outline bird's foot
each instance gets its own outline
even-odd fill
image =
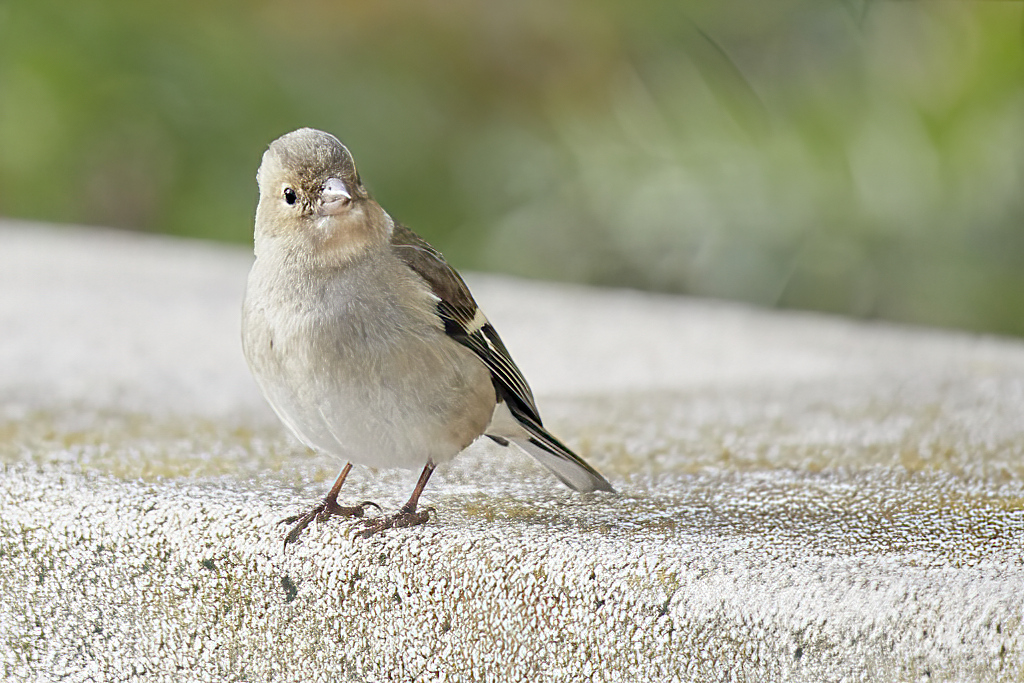
[[[436,511],[432,506],[420,511],[410,511],[402,510],[392,515],[364,521],[368,528],[358,532],[356,536],[360,538],[368,538],[387,529],[408,527],[426,524],[429,520],[429,513]]]
[[[327,498],[316,505],[304,514],[291,516],[282,520],[281,523],[294,525],[285,538],[284,543],[285,547],[297,540],[305,528],[314,520],[319,524],[334,516],[362,518],[367,507],[373,507],[380,511],[380,506],[368,500],[354,506],[341,506],[334,500]]]

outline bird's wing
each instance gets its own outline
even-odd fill
[[[396,223],[392,239],[392,250],[407,266],[422,277],[438,299],[437,311],[444,324],[446,333],[453,339],[473,351],[489,369],[496,384],[497,390],[500,386],[502,397],[514,401],[530,419],[541,425],[541,420],[531,389],[494,328],[477,305],[461,276],[447,264],[441,253],[409,229]]]
[[[599,490],[613,491],[611,485],[595,470],[544,428],[531,389],[494,328],[477,305],[461,276],[447,264],[441,253],[409,229],[395,223],[392,239],[392,252],[412,270],[422,277],[438,299],[437,312],[449,337],[473,351],[490,371],[498,399],[503,402],[522,430],[498,436],[510,438],[536,458],[571,488],[584,491]]]

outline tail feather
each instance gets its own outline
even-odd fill
[[[505,445],[510,441],[515,443],[541,463],[566,485],[577,491],[588,492],[598,490],[614,492],[613,488],[603,476],[550,433],[536,420],[513,401],[502,401],[496,408],[492,422],[487,431],[487,435],[498,443]]]
[[[529,424],[522,425],[530,435],[521,437],[512,437],[511,440],[522,448],[548,469],[565,484],[576,491],[587,492],[598,490],[614,492],[613,488],[603,476],[553,436],[541,427]]]

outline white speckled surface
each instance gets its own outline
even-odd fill
[[[657,681],[1022,680],[1024,668],[1024,343],[754,310],[688,299],[476,277],[469,282],[533,384],[548,423],[617,484],[621,496],[575,495],[523,457],[481,442],[433,478],[423,500],[439,509],[430,525],[355,542],[352,522],[336,520],[308,530],[303,543],[283,554],[281,518],[308,505],[326,491],[337,465],[303,451],[284,435],[248,378],[238,343],[238,307],[249,258],[245,250],[124,234],[0,223],[0,522],[0,667],[9,680],[411,681]],[[395,507],[405,500],[417,474],[361,470],[345,485],[347,497]]]

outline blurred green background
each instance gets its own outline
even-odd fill
[[[368,185],[389,212],[433,241],[460,268],[743,300],[761,304],[1024,335],[1024,14],[1020,3],[717,0],[713,2],[579,0],[500,2],[422,0],[265,2],[0,0],[0,216],[116,226],[238,242],[250,241],[256,169],[267,142],[303,124],[330,130],[348,144]]]

